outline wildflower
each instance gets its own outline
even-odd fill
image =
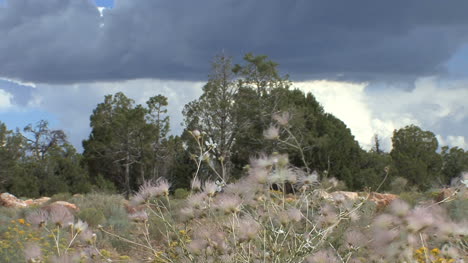
[[[200,131],[198,130],[194,130],[191,132],[194,137],[198,139],[201,135]]]
[[[168,196],[169,194],[170,183],[165,179],[163,178],[161,179],[159,179],[157,183],[156,188],[155,196]]]
[[[292,184],[298,183],[297,182],[297,174],[292,170],[288,170],[288,172],[286,176],[286,181]]]
[[[356,211],[353,211],[349,213],[349,218],[350,218],[352,222],[356,222],[361,218],[360,214]]]
[[[387,214],[383,214],[378,216],[374,219],[374,226],[383,229],[389,228],[391,226],[396,222],[396,218],[394,216]]]
[[[146,211],[144,210],[139,210],[141,211],[137,211],[128,215],[130,219],[136,222],[144,222],[148,220],[148,215]]]
[[[380,252],[386,253],[386,251],[385,251],[389,244],[391,244],[394,240],[399,234],[400,233],[396,230],[390,230],[376,229],[376,231],[374,231],[374,235],[373,242],[371,243],[374,248],[378,250],[383,250]]]
[[[186,221],[191,219],[194,218],[194,213],[193,208],[189,207],[185,207],[187,208],[182,208],[180,211],[180,215],[182,219],[182,221]]]
[[[318,219],[320,225],[324,226],[329,225],[335,223],[338,219],[338,215],[333,207],[328,204],[325,204],[325,205],[321,207],[320,212],[321,216]]]
[[[401,217],[402,217],[406,216],[410,209],[409,205],[405,202],[399,199],[397,199],[393,201],[390,206],[390,210],[392,211],[394,215]]]
[[[273,163],[277,164],[278,166],[278,167],[282,168],[286,167],[289,163],[289,159],[287,154],[280,154],[276,152],[275,151],[272,155],[272,159]]]
[[[322,250],[317,252],[311,256],[308,257],[307,260],[308,263],[332,263],[339,262],[338,258],[330,251],[328,250]]]
[[[201,182],[198,178],[194,177],[191,182],[191,188],[193,191],[197,191],[201,190]]]
[[[195,254],[197,255],[201,254],[202,250],[206,248],[208,244],[208,243],[206,240],[196,239],[190,242],[187,247],[190,252]]]
[[[82,232],[88,228],[88,224],[87,223],[82,221],[83,220],[78,220],[78,222],[77,223],[73,225],[75,230],[78,232],[76,233],[80,233]]]
[[[22,224],[23,226],[25,223],[25,219],[21,218],[19,220],[18,218],[18,223]]]
[[[90,243],[96,238],[96,234],[91,231],[92,230],[87,229],[83,231],[82,231],[79,236],[80,240]]]
[[[202,205],[204,201],[205,196],[206,198],[206,193],[204,192],[199,192],[201,193],[194,194],[188,197],[187,201],[189,205],[190,206],[197,209],[201,208]]]
[[[336,188],[338,186],[339,182],[335,177],[331,177],[333,178],[328,179],[328,183],[333,187]]]
[[[279,139],[279,128],[275,126],[270,126],[268,129],[263,132],[264,137],[269,140],[275,140]]]
[[[368,239],[360,232],[356,230],[354,230],[347,232],[346,235],[345,234],[347,244],[352,248],[358,248],[366,244],[366,243]]]
[[[74,217],[69,210],[65,207],[61,205],[52,205],[49,213],[49,217],[50,221],[58,226],[62,227],[74,221]]]
[[[242,203],[241,199],[239,197],[232,195],[221,195],[218,200],[217,207],[223,211],[227,214],[232,213],[236,213],[240,211],[240,207]]]
[[[301,221],[302,217],[303,217],[302,213],[299,209],[295,208],[291,208],[287,210],[287,214],[290,219],[295,222],[297,222]]]
[[[139,188],[139,189],[138,193],[135,195],[134,199],[135,203],[144,203],[145,202],[153,196],[155,195],[156,188],[153,182],[149,181],[145,181]]]
[[[248,241],[254,238],[258,232],[260,228],[260,226],[254,219],[250,218],[248,218],[240,220],[238,228],[239,233],[238,237],[240,242]]]
[[[283,112],[280,114],[278,113],[273,115],[273,119],[280,125],[283,126],[287,126],[291,118],[291,114],[288,112]]]
[[[40,259],[42,255],[41,249],[38,244],[34,243],[27,243],[23,251],[27,262],[39,262]]]
[[[130,201],[132,205],[137,206],[143,204],[147,201],[147,199],[144,194],[138,193],[132,197]]]
[[[250,162],[252,166],[252,167],[257,168],[263,168],[261,169],[270,168],[273,164],[273,163],[272,159],[268,157],[264,154],[261,154],[258,158],[254,159],[251,159]]]
[[[26,216],[26,220],[33,225],[41,227],[42,226],[44,226],[47,222],[48,217],[48,213],[46,211],[42,210],[34,210],[36,211],[31,212]]]
[[[206,194],[210,197],[212,197],[216,194],[218,187],[215,182],[211,181],[206,181],[204,185],[204,190]]]
[[[431,212],[427,209],[422,207],[417,207],[419,208],[416,208],[406,217],[407,225],[409,231],[416,232],[421,230],[427,227],[432,225],[434,222],[434,217],[433,217]]]
[[[268,172],[266,169],[260,168],[250,168],[248,172],[250,180],[251,178],[253,182],[260,184],[264,184],[267,182]]]
[[[299,183],[302,185],[307,185],[316,183],[318,180],[318,174],[315,170],[312,174],[306,175],[304,177],[304,175],[299,178]]]
[[[155,182],[148,181],[141,185],[139,189],[138,194],[134,196],[133,201],[135,203],[142,203],[142,201],[146,202],[148,200],[153,197],[168,196],[169,192],[170,185],[167,180],[163,178],[160,178]]]

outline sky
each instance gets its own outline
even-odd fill
[[[89,135],[89,117],[98,103],[102,102],[105,95],[122,91],[138,103],[144,103],[149,97],[159,94],[168,96],[173,134],[181,133],[182,111],[184,105],[198,97],[210,71],[210,62],[215,55],[223,52],[233,56],[235,62],[240,62],[245,53],[251,52],[268,56],[278,64],[281,74],[289,74],[295,87],[314,94],[326,110],[344,121],[362,147],[368,150],[372,145],[372,136],[378,134],[386,151],[391,149],[391,137],[394,130],[412,124],[435,133],[441,145],[457,146],[468,150],[468,18],[468,0],[439,1],[394,0],[390,1],[360,0],[355,1],[339,0],[266,0],[246,1],[230,0],[172,1],[150,0],[0,0],[0,119],[11,129],[46,119],[53,128],[65,130],[73,144],[81,151],[81,141]]]

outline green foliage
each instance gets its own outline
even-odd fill
[[[61,192],[63,193],[54,194],[49,201],[49,203],[52,203],[56,201],[68,201],[72,198],[72,194],[71,194],[67,192]]]
[[[12,185],[9,189],[9,193],[10,192],[17,196],[32,197],[39,197],[40,195],[39,190],[39,186],[40,182],[38,178],[33,176],[30,176],[23,174],[20,175],[15,177],[11,180]]]
[[[169,128],[166,113],[167,99],[162,96],[151,97],[148,102],[148,108],[138,105],[131,99],[120,92],[113,95],[107,95],[103,103],[99,104],[93,112],[90,123],[92,130],[89,139],[83,142],[85,160],[92,178],[101,175],[113,183],[128,195],[140,185],[144,180],[159,177],[160,167],[164,167],[162,142]]]
[[[443,164],[442,163],[441,180],[441,184],[448,185],[451,181],[451,180],[460,176],[463,171],[468,171],[468,152],[465,152],[462,148],[454,147],[450,148],[446,146],[442,147],[441,155]]]
[[[396,194],[401,194],[402,192],[406,192],[408,189],[408,181],[406,178],[400,177],[396,177],[391,181],[389,190],[393,193]]]
[[[86,222],[91,226],[96,227],[99,225],[103,224],[107,220],[106,219],[103,212],[93,207],[88,207],[90,208],[81,209],[77,216],[79,218],[85,222]]]
[[[416,189],[412,189],[412,190],[404,192],[401,192],[399,195],[400,199],[406,202],[413,207],[414,207],[424,200],[427,200],[426,196],[424,193],[420,192]]]
[[[452,201],[445,203],[444,205],[447,209],[450,216],[453,220],[458,222],[462,222],[468,218],[468,199],[464,198],[459,198]]]
[[[425,190],[432,186],[437,184],[442,164],[442,160],[439,154],[437,154],[438,142],[434,134],[429,131],[424,131],[416,126],[413,125],[394,131],[392,139],[393,148],[390,154],[395,168],[393,176],[398,176],[406,178],[410,184],[419,187],[419,189]]]
[[[32,197],[47,196],[62,192],[89,192],[90,186],[86,171],[81,165],[81,156],[67,141],[64,132],[60,130],[51,130],[48,126],[47,121],[40,121],[35,126],[29,125],[23,129],[24,135],[18,130],[14,132],[7,130],[5,125],[0,122],[0,139],[2,143],[0,147],[0,191],[8,191],[18,196]]]
[[[174,198],[179,199],[184,199],[188,196],[190,192],[183,188],[177,188],[174,192]]]

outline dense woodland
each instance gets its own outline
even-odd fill
[[[363,150],[343,122],[325,111],[312,94],[295,89],[288,77],[278,72],[277,64],[265,57],[247,54],[242,65],[234,65],[229,57],[222,55],[215,57],[212,63],[212,71],[200,97],[186,105],[183,114],[185,118],[185,129],[181,135],[170,135],[168,101],[164,95],[157,95],[149,99],[145,105],[139,105],[122,93],[108,95],[94,110],[90,118],[91,134],[83,143],[84,152],[79,154],[68,141],[64,131],[51,129],[44,120],[21,129],[12,130],[0,121],[0,192],[9,192],[18,196],[30,197],[49,196],[62,192],[83,193],[94,191],[118,192],[129,195],[136,191],[144,182],[163,177],[171,182],[173,190],[179,188],[188,188],[194,175],[227,183],[242,177],[251,157],[257,157],[277,151],[288,154],[290,163],[309,172],[317,171],[321,179],[335,177],[349,190],[375,189],[383,182],[380,189],[393,192],[413,190],[426,190],[432,187],[446,186],[463,171],[468,170],[468,152],[456,147],[440,146],[434,134],[413,125],[394,131],[392,139],[393,148],[389,153],[381,150],[378,134],[371,151]],[[283,124],[286,129],[279,129]]]

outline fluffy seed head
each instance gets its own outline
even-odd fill
[[[322,250],[317,252],[311,256],[307,258],[307,262],[310,263],[334,263],[339,262],[338,258],[330,251],[326,250]]]
[[[216,193],[218,187],[217,186],[215,182],[211,181],[206,181],[204,185],[204,191],[209,197],[213,197]]]
[[[217,201],[217,207],[221,210],[225,212],[227,214],[232,213],[236,213],[240,211],[240,206],[241,208],[242,200],[237,196],[233,195],[229,195],[223,194],[225,195],[220,196],[218,200]]]
[[[275,140],[279,139],[279,128],[276,126],[271,126],[263,132],[265,139],[271,140]]]
[[[288,112],[282,112],[273,115],[273,119],[280,125],[283,126],[287,126],[291,118],[291,114]]]
[[[302,213],[299,209],[295,208],[291,208],[287,210],[287,214],[290,219],[294,222],[300,222],[303,217]]]
[[[47,223],[48,217],[48,213],[45,211],[41,209],[40,210],[36,210],[31,212],[26,216],[26,220],[31,224],[35,226],[39,226],[39,227],[43,226]]]
[[[82,221],[83,220],[78,220],[78,222],[73,225],[75,230],[78,232],[76,233],[80,233],[84,231],[88,228],[88,224],[87,223]]]
[[[243,242],[251,240],[254,238],[260,229],[260,225],[256,221],[251,218],[247,218],[239,221],[238,232],[239,232],[238,237],[240,242]]]
[[[74,217],[72,213],[65,207],[61,205],[54,205],[50,207],[49,217],[50,221],[58,226],[62,227],[73,223],[74,219]]]
[[[194,191],[200,191],[201,189],[201,182],[198,178],[194,177],[191,182],[191,189]]]
[[[39,262],[39,261],[42,256],[42,254],[40,246],[36,243],[27,243],[23,251],[27,262]]]

